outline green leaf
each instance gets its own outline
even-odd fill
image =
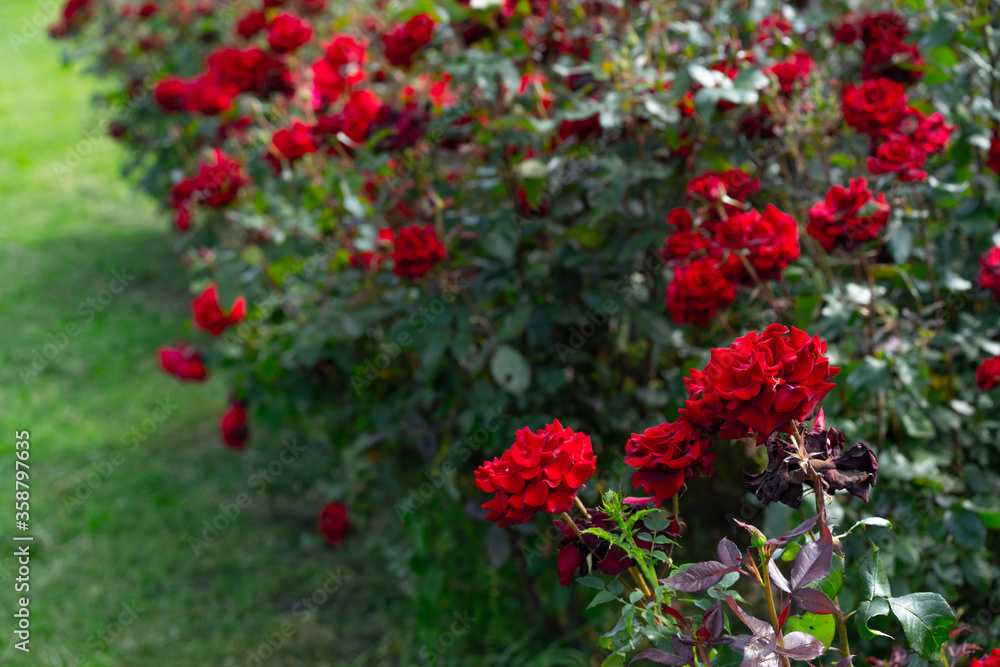
[[[615,599],[617,597],[609,591],[605,590],[600,590],[597,594],[587,608],[591,608],[600,605]]]
[[[603,580],[597,577],[586,576],[577,578],[576,581],[582,585],[599,590],[603,590],[605,588],[605,584]]]
[[[490,362],[491,375],[500,387],[515,395],[521,395],[528,389],[531,383],[531,367],[523,355],[509,345],[501,345],[494,352]]]
[[[920,592],[896,598],[889,598],[888,602],[892,611],[903,627],[910,646],[922,657],[928,660],[935,660],[944,642],[948,640],[950,630],[955,620],[954,612],[942,596],[936,593]]]
[[[860,571],[862,582],[862,600],[872,600],[876,597],[891,597],[891,592],[887,576],[879,555],[879,551],[876,546],[873,551],[863,559],[860,565]]]
[[[782,631],[786,633],[796,631],[805,632],[817,638],[827,647],[832,643],[836,629],[836,619],[831,613],[822,615],[807,613],[802,615],[788,618]]]
[[[871,639],[876,636],[893,637],[880,631],[871,629],[868,625],[868,621],[872,618],[883,616],[888,616],[890,612],[890,607],[887,599],[883,597],[879,597],[869,601],[863,601],[859,603],[855,616],[855,625],[862,638],[867,639]]]
[[[609,655],[601,664],[601,667],[624,667],[625,664],[623,655],[618,653]]]
[[[972,550],[980,548],[985,543],[986,535],[986,529],[979,514],[960,508],[946,514],[945,524],[949,532],[960,546]]]
[[[856,522],[853,526],[840,536],[840,538],[852,532],[856,528],[866,526],[883,527],[888,529],[892,529],[892,523],[887,519],[880,517],[870,517]]]

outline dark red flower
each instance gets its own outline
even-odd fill
[[[57,22],[50,26],[49,33],[53,38],[58,38],[66,36],[74,32],[79,28],[92,16],[94,0],[67,0],[63,8],[61,17]]]
[[[355,143],[362,143],[367,140],[372,128],[376,121],[381,104],[381,100],[371,90],[359,90],[351,93],[350,97],[345,104],[341,115],[342,121],[341,131]]]
[[[325,56],[312,65],[314,92],[314,106],[319,109],[337,100],[345,91],[364,80],[365,76],[364,65],[367,61],[367,43],[348,34],[340,33],[334,35],[333,39],[325,48]]]
[[[993,129],[993,134],[987,158],[987,166],[995,172],[1000,173],[1000,127],[998,127]]]
[[[861,74],[862,78],[867,79],[887,78],[905,84],[915,83],[922,78],[926,64],[917,46],[905,43],[901,37],[889,37],[869,43],[863,52]]]
[[[687,199],[699,199],[704,202],[713,203],[719,200],[724,196],[740,201],[759,191],[760,187],[758,179],[741,169],[731,169],[720,173],[709,172],[695,178],[688,183],[686,194]]]
[[[702,432],[684,419],[679,419],[671,423],[665,423],[645,430],[643,434],[633,434],[625,447],[625,464],[638,469],[632,476],[633,487],[640,488],[654,497],[658,505],[678,494],[687,479],[702,473],[710,476],[713,472],[712,465],[718,454],[707,454],[710,441]]]
[[[832,186],[822,201],[816,203],[809,211],[808,233],[819,242],[829,253],[839,243],[850,250],[858,244],[873,240],[884,227],[888,219],[889,207],[882,192],[876,198],[868,188],[866,178],[851,179],[847,188],[837,185]]]
[[[596,464],[589,436],[564,427],[556,420],[535,433],[526,427],[519,430],[513,445],[498,458],[484,463],[475,471],[476,485],[483,492],[495,494],[494,498],[483,504],[483,508],[490,510],[487,519],[505,526],[523,523],[530,520],[540,511],[556,514],[569,511],[578,490],[595,472]]]
[[[420,225],[415,224],[404,227],[398,231],[391,256],[394,262],[393,273],[400,276],[415,279],[422,277],[438,262],[446,258],[446,250],[438,238],[433,225],[429,224]]]
[[[386,58],[392,65],[403,68],[409,68],[412,64],[412,60],[415,54],[432,40],[436,23],[432,17],[424,12],[412,17],[403,25],[397,26],[382,36]]]
[[[711,241],[698,231],[680,229],[664,239],[664,247],[660,252],[660,257],[666,262],[674,262],[687,260],[709,249]]]
[[[246,301],[244,297],[237,297],[228,315],[222,311],[219,301],[218,287],[213,283],[206,288],[199,296],[192,300],[191,304],[194,320],[198,328],[208,331],[214,336],[218,336],[228,327],[242,320],[246,315]]]
[[[211,207],[222,207],[232,202],[243,184],[249,183],[249,178],[243,175],[241,165],[229,157],[219,149],[214,149],[210,161],[200,163],[199,173],[176,184],[172,190],[170,202],[173,207],[178,210],[187,208],[191,205],[199,205]]]
[[[154,98],[161,108],[168,112],[174,112],[183,110],[184,106],[184,101],[188,88],[188,84],[183,79],[173,76],[168,76],[161,80],[156,86],[154,90]]]
[[[269,45],[274,52],[279,54],[292,52],[308,42],[312,38],[313,30],[309,23],[300,17],[290,13],[281,13],[272,19],[267,36]]]
[[[803,419],[813,411],[835,384],[828,381],[840,368],[830,366],[826,354],[826,342],[797,329],[773,323],[762,333],[753,331],[738,339],[727,349],[712,349],[710,361],[703,372],[694,371],[685,381],[691,396],[680,413],[683,418],[704,429],[720,432],[721,438],[732,439],[743,437],[752,432],[757,434],[759,442],[791,421]]]
[[[849,85],[845,88],[843,96],[843,112],[846,123],[859,132],[875,136],[884,135],[894,129],[906,110],[906,97],[903,85],[889,79],[874,79],[866,81],[861,86]]]
[[[905,16],[890,12],[885,12],[876,14],[867,14],[858,23],[859,36],[866,45],[881,41],[906,38],[909,34]]]
[[[748,260],[761,280],[780,279],[783,270],[800,256],[800,249],[797,224],[791,216],[768,204],[762,214],[755,209],[734,213],[715,228],[714,240],[720,245],[732,251],[746,250]],[[730,276],[748,278],[739,258],[731,254],[722,270]]]
[[[1000,301],[1000,247],[995,247],[984,253],[980,258],[979,284],[981,289],[987,289],[992,290],[994,299]]]
[[[236,34],[247,40],[266,28],[267,20],[263,11],[255,10],[249,12],[239,19],[236,28]]]
[[[874,157],[869,157],[867,163],[868,170],[873,174],[878,175],[889,173],[896,173],[899,180],[903,182],[923,181],[928,174],[920,168],[924,165],[927,155],[920,147],[907,138],[901,137],[890,139],[880,144],[877,149]]]
[[[979,389],[983,391],[989,391],[1000,384],[1000,355],[984,360],[977,369],[975,375],[976,383]]]
[[[198,352],[192,347],[180,344],[176,347],[161,347],[157,350],[161,367],[164,371],[177,377],[182,380],[187,380],[199,382],[204,381],[207,377],[207,371]]]
[[[273,150],[264,155],[277,175],[281,172],[282,161],[278,155],[291,165],[306,154],[316,152],[317,148],[313,141],[313,129],[299,120],[294,120],[291,126],[277,131],[272,138]]]
[[[345,504],[338,502],[330,502],[319,512],[319,531],[328,544],[339,545],[344,543],[348,535],[354,530],[354,526],[348,518],[348,510]]]
[[[563,120],[557,127],[556,132],[560,142],[564,142],[571,138],[582,140],[592,136],[600,135],[602,131],[598,113],[588,117],[576,120]]]
[[[220,431],[222,440],[227,447],[239,451],[244,449],[249,438],[248,421],[248,415],[245,405],[242,401],[234,401],[229,409],[220,420]]]
[[[727,278],[717,267],[717,262],[712,259],[705,258],[695,260],[688,264],[679,266],[675,269],[673,279],[666,289],[665,308],[677,324],[690,324],[705,325],[716,315],[719,310],[732,304],[736,297],[736,285]]]

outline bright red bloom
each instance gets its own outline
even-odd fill
[[[970,667],[1000,667],[1000,648],[994,648],[992,652],[989,656],[984,656],[984,659],[973,659],[971,662]]]
[[[446,258],[446,250],[438,238],[433,225],[429,224],[421,225],[414,224],[402,228],[398,231],[391,256],[394,262],[393,274],[414,279],[422,277],[438,262]]]
[[[250,179],[243,174],[241,165],[229,157],[219,149],[214,149],[211,161],[199,163],[199,173],[176,184],[172,190],[171,203],[176,208],[186,207],[190,204],[212,207],[222,207],[232,202],[242,185],[249,183]]]
[[[799,330],[774,323],[761,333],[753,331],[738,339],[727,349],[712,349],[710,362],[702,372],[692,370],[691,377],[684,380],[691,396],[680,413],[682,417],[702,428],[713,432],[719,431],[722,438],[733,439],[755,433],[759,443],[772,433],[793,421],[807,418],[835,384],[827,381],[841,369],[830,366],[826,354],[826,343]]]
[[[736,285],[718,268],[715,260],[704,258],[676,268],[673,279],[667,287],[665,301],[666,310],[677,324],[690,324],[705,325],[716,315],[719,310],[732,304],[736,297]]]
[[[888,140],[879,145],[874,157],[869,157],[867,163],[868,170],[873,174],[878,175],[889,173],[896,173],[899,180],[903,182],[923,181],[928,174],[920,168],[924,165],[927,155],[920,147],[905,137],[900,137]]]
[[[154,98],[161,108],[168,112],[172,112],[181,111],[184,107],[184,101],[188,88],[188,84],[183,79],[173,76],[168,76],[158,82],[154,90]]]
[[[251,93],[259,95],[265,95],[271,92],[289,92],[291,88],[289,81],[290,75],[285,63],[257,47],[253,46],[246,49],[220,48],[209,55],[207,59],[208,72],[206,76],[221,87],[232,86],[242,93]]]
[[[1000,301],[1000,247],[995,247],[981,255],[979,262],[980,266],[979,279],[980,288],[992,290],[994,299]]]
[[[791,94],[799,82],[803,82],[807,79],[812,69],[813,61],[807,53],[802,51],[792,53],[784,60],[765,70],[774,75],[778,80],[781,92],[786,95]]]
[[[887,78],[905,84],[918,82],[923,75],[922,69],[925,63],[916,45],[905,44],[904,40],[908,35],[905,18],[897,14],[884,13],[866,16],[858,25],[860,35],[865,47],[861,72],[863,79]]]
[[[291,13],[282,13],[273,18],[270,24],[268,35],[268,42],[272,50],[276,53],[288,53],[294,51],[303,45],[309,42],[313,35],[313,29],[305,20]]]
[[[883,135],[895,129],[906,108],[906,97],[903,85],[889,79],[866,80],[862,86],[848,85],[843,92],[843,111],[846,123],[859,132],[875,136]]]
[[[1000,173],[1000,128],[994,128],[993,135],[987,158],[987,166],[995,172]]]
[[[313,131],[311,127],[298,120],[294,120],[291,126],[277,131],[272,138],[272,145],[279,155],[291,165],[306,154],[316,152],[317,148],[313,141]],[[272,151],[267,153],[265,157],[271,165],[276,174],[280,173],[282,162]]]
[[[686,199],[699,199],[705,202],[712,203],[719,200],[725,195],[732,199],[741,201],[760,190],[759,179],[751,177],[749,173],[741,169],[732,169],[721,173],[713,172],[708,172],[691,180],[688,184],[686,194]]]
[[[60,38],[72,33],[90,18],[93,13],[93,8],[94,0],[68,0],[63,7],[61,18],[49,28],[49,34],[54,38]]]
[[[249,438],[248,421],[248,414],[244,403],[240,401],[234,401],[229,409],[220,420],[220,428],[221,438],[227,447],[239,451],[244,449]]]
[[[249,39],[261,31],[264,30],[267,24],[267,20],[263,11],[255,10],[247,13],[238,21],[235,32],[245,39]]]
[[[495,494],[494,498],[483,504],[483,508],[490,510],[486,519],[499,522],[500,527],[528,522],[540,511],[556,514],[569,511],[578,490],[595,472],[596,464],[590,438],[586,435],[564,427],[556,420],[535,433],[526,427],[518,430],[514,444],[498,458],[484,463],[475,471],[476,485],[483,492]]]
[[[424,12],[410,18],[405,24],[396,27],[382,36],[387,60],[393,65],[402,68],[410,68],[414,55],[431,41],[436,23],[432,17]]]
[[[367,42],[358,39],[350,34],[335,34],[332,40],[325,48],[325,56],[312,65],[314,88],[314,104],[316,108],[321,108],[337,100],[346,90],[364,80],[365,74],[363,67],[367,60]]]
[[[157,350],[161,368],[166,372],[175,376],[182,380],[187,380],[199,382],[204,381],[207,377],[207,371],[198,352],[192,347],[181,344],[177,347],[161,347]]]
[[[988,391],[1000,385],[1000,355],[984,360],[977,369],[975,375],[976,384],[981,391]]]
[[[218,287],[213,283],[206,288],[199,296],[192,300],[191,305],[195,323],[201,329],[208,331],[214,336],[218,336],[228,327],[242,320],[246,315],[246,301],[244,297],[237,297],[228,315],[222,311],[219,301]]]
[[[640,487],[655,498],[658,505],[678,494],[686,479],[702,473],[710,476],[713,472],[712,465],[719,454],[707,454],[710,441],[702,432],[684,419],[679,419],[671,423],[664,423],[648,429],[642,434],[633,433],[625,448],[625,464],[639,469],[632,476],[633,487]]]
[[[382,105],[381,101],[375,93],[369,90],[359,90],[353,92],[344,106],[341,116],[342,125],[340,130],[356,143],[362,143],[367,140],[372,128],[378,117],[378,112]]]
[[[680,229],[664,239],[664,247],[660,252],[660,257],[666,262],[673,262],[687,259],[709,249],[711,245],[711,241],[698,231]]]
[[[809,211],[808,233],[819,242],[828,252],[832,251],[838,242],[850,249],[857,245],[874,239],[884,227],[888,219],[889,206],[881,192],[876,199],[868,186],[865,178],[851,179],[847,188],[839,185],[832,186],[822,201],[816,203]]]
[[[747,259],[754,268],[761,280],[780,279],[783,270],[800,256],[798,226],[792,217],[769,204],[761,214],[755,209],[734,214],[717,226],[715,233],[715,241],[725,248],[736,251],[744,249],[748,251]],[[731,255],[727,261],[726,272],[733,276],[746,273],[738,257]]]
[[[353,531],[354,525],[348,518],[348,511],[347,506],[339,502],[330,502],[319,512],[319,531],[328,544],[339,545],[344,543],[349,533]]]

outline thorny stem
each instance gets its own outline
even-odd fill
[[[574,496],[574,500],[578,508],[579,508],[586,519],[590,519],[591,517],[586,507],[579,498],[578,496]]]
[[[655,599],[655,596],[650,589],[648,584],[643,576],[637,571],[635,567],[630,567],[629,571],[639,587],[643,592],[647,599]]]
[[[563,512],[560,516],[563,520],[567,522],[572,529],[577,538],[583,541],[583,535],[579,528],[572,518],[567,512]]]
[[[848,639],[846,620],[842,611],[839,610],[839,601],[835,596],[834,602],[837,606],[838,610],[835,614],[836,623],[838,632],[841,651],[841,655],[845,658],[851,654]]]

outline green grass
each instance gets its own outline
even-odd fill
[[[89,102],[98,82],[61,65],[60,48],[41,31],[24,33],[33,23],[52,19],[32,0],[4,0],[0,7],[0,312],[0,508],[0,665],[246,665],[249,655],[286,623],[280,649],[264,665],[398,664],[400,648],[366,600],[395,599],[392,579],[378,575],[380,566],[360,549],[328,550],[315,535],[315,512],[324,499],[306,492],[258,495],[248,480],[255,469],[276,457],[277,444],[255,442],[243,456],[224,450],[217,437],[217,420],[225,407],[226,385],[221,377],[202,385],[180,384],[157,370],[154,349],[187,334],[187,277],[175,254],[168,219],[119,175],[122,152],[109,138],[94,139],[100,118]],[[10,648],[16,563],[13,554],[14,431],[31,431],[31,587],[32,653],[27,656]],[[197,556],[188,539],[242,494],[253,499],[219,538]],[[347,574],[346,584],[307,618],[294,611],[296,601],[311,596],[332,571]],[[89,322],[88,299],[100,299],[117,269],[133,277]],[[122,435],[145,421],[151,428],[160,400],[173,406],[147,439],[133,447]],[[67,330],[66,345],[34,375],[23,372],[53,338],[59,343]],[[53,164],[70,164],[75,154],[85,154],[74,169],[54,175]],[[316,466],[315,454],[305,454],[294,465]]]

